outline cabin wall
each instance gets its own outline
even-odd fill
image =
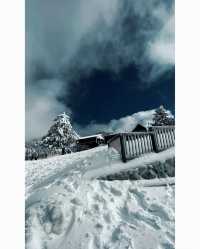
[[[77,146],[77,151],[81,151],[90,149],[94,148],[98,146],[98,144],[94,143],[78,143]]]
[[[115,149],[121,154],[121,145],[120,136],[117,136],[117,137],[111,140],[110,139],[110,143],[108,140],[108,147],[111,147]]]

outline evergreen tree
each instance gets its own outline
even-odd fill
[[[59,115],[54,119],[54,123],[50,128],[47,134],[41,139],[34,140],[28,143],[26,143],[25,158],[27,160],[32,160],[40,158],[46,158],[50,156],[63,154],[70,153],[76,149],[75,141],[79,138],[78,134],[74,131],[70,122],[70,118],[67,114],[63,113]]]
[[[75,131],[74,131],[70,122],[70,118],[67,114],[63,113],[62,113],[55,118],[54,123],[50,128],[47,134],[47,135],[42,138],[41,144],[45,147],[52,148],[50,149],[55,150],[55,154],[56,153],[58,149],[62,150],[62,148],[70,147],[78,138],[79,137]]]
[[[168,112],[166,110],[163,106],[161,106],[155,110],[155,112],[153,120],[152,126],[164,126],[175,125],[175,121],[173,116]]]

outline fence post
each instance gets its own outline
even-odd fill
[[[124,134],[120,134],[120,139],[121,147],[122,161],[125,163],[127,161],[126,154],[126,150],[125,145],[126,147],[125,140],[125,135]]]
[[[156,134],[154,133],[156,133],[155,129],[150,133],[150,137],[152,142],[153,151],[158,152],[156,140]]]

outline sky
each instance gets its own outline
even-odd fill
[[[154,109],[162,104],[174,114],[175,106],[175,72],[174,43],[174,0],[80,0],[26,0],[26,133],[26,141],[35,138],[45,135],[57,114],[64,111],[71,115],[73,125],[81,135],[94,133],[96,129],[103,126],[108,127],[113,124],[113,120],[128,119],[135,112]]]

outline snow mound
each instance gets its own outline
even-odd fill
[[[106,181],[94,179],[100,175],[104,175],[106,171],[110,173],[126,168],[133,168],[158,159],[162,161],[174,156],[173,149],[157,154],[153,153],[129,162],[125,164],[121,162],[119,154],[113,150],[108,150],[107,146],[102,146],[94,149],[73,154],[55,157],[50,159],[26,162],[26,249],[136,249],[167,249],[174,248],[174,193],[173,178],[165,179],[156,179],[145,181]]]

